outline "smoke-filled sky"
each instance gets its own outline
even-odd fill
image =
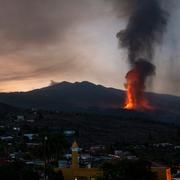
[[[69,81],[73,82],[86,80],[107,86],[124,89],[125,75],[129,69],[127,61],[127,52],[123,49],[119,49],[116,35],[120,30],[125,28],[128,18],[129,7],[126,8],[122,0],[0,0],[0,69],[0,91],[25,91],[46,86],[53,80],[58,82],[63,81]],[[161,46],[156,47],[155,59],[153,63],[156,65],[156,74],[153,85],[149,90],[160,93],[166,93],[180,95],[180,24],[179,20],[180,16],[180,5],[179,0],[171,0],[172,5],[166,5],[169,9],[171,15],[169,19],[168,26]]]

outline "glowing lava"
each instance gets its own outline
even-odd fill
[[[139,110],[152,110],[153,108],[145,97],[144,91],[145,89],[145,83],[147,76],[151,75],[153,73],[154,69],[154,67],[148,63],[142,60],[138,62],[137,62],[132,70],[129,71],[126,76],[127,82],[125,85],[126,91],[126,99],[124,107],[124,109]]]

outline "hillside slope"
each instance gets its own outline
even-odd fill
[[[33,108],[53,110],[66,111],[80,111],[110,114],[117,114],[119,115],[131,113],[121,109],[122,105],[124,101],[125,95],[124,91],[116,89],[110,88],[84,81],[85,82],[68,83],[70,82],[62,82],[54,85],[31,91],[27,92],[1,93],[0,94],[0,102],[19,107],[24,108]],[[158,120],[175,122],[179,121],[180,117],[180,97],[151,93],[147,93],[147,97],[151,103],[155,108],[155,112],[148,112],[142,116],[147,115]],[[137,113],[136,111],[132,113]]]

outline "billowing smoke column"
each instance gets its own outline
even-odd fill
[[[162,7],[163,0],[127,0],[127,2],[131,4],[131,12],[128,24],[125,30],[120,31],[117,35],[119,39],[120,45],[128,50],[128,59],[132,69],[128,72],[126,76],[127,82],[125,86],[127,90],[127,99],[125,105],[125,109],[144,109],[151,108],[144,96],[145,83],[147,78],[155,73],[155,66],[151,62],[153,58],[154,52],[154,47],[155,43],[159,43],[165,30],[167,24],[168,14]]]

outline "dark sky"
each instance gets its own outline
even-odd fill
[[[124,77],[128,69],[127,56],[125,51],[118,48],[118,41],[116,38],[116,34],[119,30],[124,28],[127,22],[127,14],[122,7],[122,12],[116,9],[117,4],[111,0],[0,0],[0,65],[1,69],[0,74],[0,91],[24,91],[48,85],[51,80],[58,81],[80,81],[87,80],[95,83],[118,88],[122,88],[125,81]],[[162,47],[157,47],[156,59],[155,63],[157,66],[157,72],[152,91],[180,95],[180,61],[178,60],[180,53],[180,36],[179,38],[180,27],[177,23],[180,16],[180,10],[178,0],[172,0],[177,3],[175,10],[173,9],[168,28]],[[118,6],[122,5],[119,0]]]

